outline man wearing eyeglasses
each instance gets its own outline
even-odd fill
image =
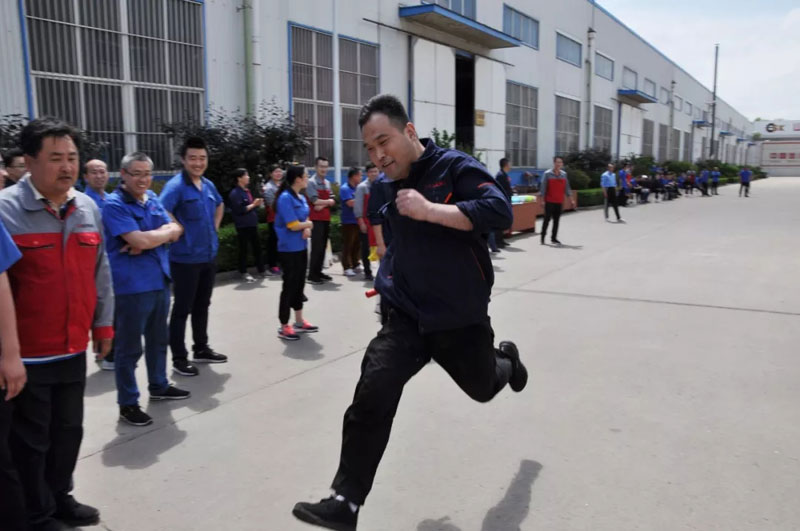
[[[14,148],[5,153],[3,157],[3,161],[6,168],[5,187],[9,187],[14,185],[27,173],[27,169],[23,152],[19,148]]]

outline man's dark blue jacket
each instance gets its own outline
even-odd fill
[[[487,321],[488,305],[494,278],[492,265],[483,233],[509,228],[512,223],[512,210],[509,202],[495,180],[478,161],[456,150],[439,148],[430,139],[423,139],[424,153],[411,167],[408,178],[390,183],[387,187],[392,194],[384,211],[392,228],[393,238],[381,263],[375,286],[386,302],[417,320],[421,333],[456,329]],[[395,204],[397,191],[403,188],[414,188],[431,202],[453,204],[472,221],[473,231],[461,231],[400,215]]]

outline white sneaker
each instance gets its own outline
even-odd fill
[[[106,371],[115,371],[115,363],[116,362],[103,359],[100,362],[100,366],[101,370]]]
[[[344,275],[348,277],[356,276],[356,272],[352,269],[347,269],[344,271]]]
[[[621,223],[625,224],[626,222],[623,218],[619,218],[617,221],[617,223]]]
[[[248,283],[252,283],[256,281],[254,277],[250,274],[248,273],[244,273],[241,277],[244,282]]]

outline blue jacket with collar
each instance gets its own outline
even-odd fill
[[[423,139],[424,153],[411,167],[408,178],[390,183],[387,187],[391,195],[385,209],[385,215],[392,228],[393,238],[381,263],[375,286],[386,302],[417,320],[421,333],[456,329],[487,321],[488,306],[493,279],[493,268],[483,234],[509,228],[513,219],[511,205],[493,177],[473,158],[456,150],[439,148],[429,139]],[[472,231],[461,231],[399,215],[395,201],[397,191],[403,188],[414,188],[431,202],[453,204],[472,221]]]

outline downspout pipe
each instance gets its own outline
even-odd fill
[[[256,111],[256,94],[254,64],[255,60],[254,43],[255,23],[253,9],[253,0],[243,0],[241,8],[243,14],[244,28],[245,68],[245,78],[246,82],[245,89],[246,115],[253,116]]]
[[[669,122],[669,126],[667,148],[666,160],[661,163],[669,160],[672,155],[675,140],[674,127],[675,99],[674,101],[675,87],[676,83],[673,79],[670,86],[670,99]]]
[[[332,0],[333,22],[332,21],[333,37],[333,135],[335,178],[337,183],[341,183],[342,159],[342,122],[340,98],[340,62],[339,45],[338,22],[338,4],[337,0]]]
[[[618,99],[617,126],[617,147],[616,158],[617,162],[620,162],[621,146],[621,125],[622,105],[622,101]]]
[[[592,123],[593,109],[592,104],[593,100],[592,95],[593,67],[593,50],[596,31],[590,27],[587,32],[587,54],[585,62],[586,64],[586,106],[585,129],[585,149],[591,149],[592,129]]]

